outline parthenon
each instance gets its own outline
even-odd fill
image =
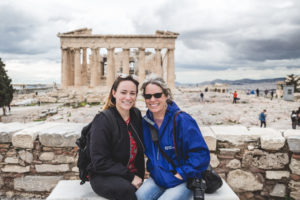
[[[158,31],[153,35],[104,35],[92,34],[92,29],[84,28],[64,33],[59,33],[56,35],[60,38],[62,58],[61,59],[61,84],[62,88],[87,86],[92,88],[99,86],[111,86],[117,73],[134,74],[138,76],[140,83],[142,83],[148,73],[154,73],[162,76],[172,89],[175,85],[175,72],[174,59],[175,41],[180,34],[168,31]]]

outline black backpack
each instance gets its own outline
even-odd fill
[[[78,154],[77,166],[79,169],[79,176],[81,180],[80,185],[84,184],[87,181],[89,181],[88,171],[87,168],[91,161],[89,150],[89,143],[90,135],[92,124],[94,120],[91,122],[86,126],[82,129],[80,139],[79,137],[76,141],[76,145],[79,147]],[[111,121],[116,121],[114,115],[113,117],[113,113],[108,109],[101,112],[102,113],[108,117]],[[96,116],[100,114],[98,112],[98,114]]]

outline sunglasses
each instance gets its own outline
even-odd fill
[[[148,94],[144,94],[144,98],[147,99],[151,99],[153,95],[155,98],[161,98],[161,97],[163,93],[162,92],[160,93]]]
[[[136,75],[132,74],[129,74],[121,73],[117,76],[123,79],[129,78],[129,77],[133,79],[138,82],[138,77]]]

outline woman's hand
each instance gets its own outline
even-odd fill
[[[137,189],[142,185],[142,179],[139,177],[135,175],[133,181],[131,182],[133,186]]]
[[[174,176],[178,179],[183,180],[182,176],[178,173],[177,172]]]

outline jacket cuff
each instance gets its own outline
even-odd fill
[[[132,182],[134,178],[135,174],[130,172],[128,176],[129,176],[129,181]]]
[[[177,167],[176,169],[177,173],[179,173],[185,182],[187,179],[187,178],[185,174],[181,169],[182,168]]]

